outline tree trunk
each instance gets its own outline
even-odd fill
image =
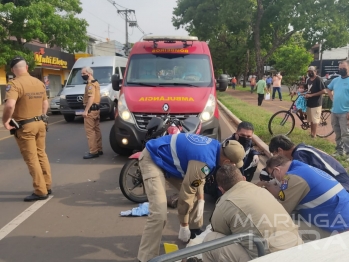
[[[264,62],[262,58],[261,52],[260,35],[260,25],[262,17],[264,12],[262,2],[262,0],[257,0],[257,17],[256,22],[254,26],[254,37],[255,45],[256,59],[257,71],[257,75],[258,79],[261,79],[263,75],[264,71]]]
[[[246,56],[246,64],[243,80],[243,87],[246,87],[246,81],[248,77],[247,75],[249,71],[250,55],[250,51],[251,50],[247,49]]]
[[[323,56],[322,41],[320,43],[320,60],[319,69],[317,71],[319,72],[317,72],[320,77],[322,76],[322,70]]]

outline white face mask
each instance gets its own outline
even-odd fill
[[[277,185],[281,188],[281,182],[276,178],[274,178],[275,181]]]
[[[272,179],[270,182],[272,181],[275,183],[281,188],[281,185],[282,183],[276,178],[274,174],[274,179]],[[275,169],[274,169],[275,170]],[[274,172],[275,172],[275,171]]]

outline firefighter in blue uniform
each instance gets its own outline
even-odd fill
[[[148,142],[139,159],[139,165],[142,173],[145,189],[149,203],[149,214],[142,237],[138,254],[138,258],[141,262],[145,262],[159,255],[159,253],[162,231],[166,223],[167,217],[167,204],[165,178],[179,190],[178,209],[178,213],[180,224],[179,239],[187,243],[191,236],[191,231],[200,229],[203,223],[204,199],[204,194],[203,189],[206,177],[212,174],[219,165],[234,163],[239,169],[243,164],[243,159],[245,155],[244,148],[236,141],[227,141],[223,144],[216,140],[206,137],[198,135],[181,133],[176,135],[162,137]]]
[[[349,192],[349,176],[345,168],[335,159],[331,156],[326,153],[311,146],[302,143],[297,145],[293,144],[291,140],[287,137],[283,135],[279,135],[272,138],[269,145],[269,151],[274,155],[282,155],[292,160],[298,160],[309,165],[317,168],[322,170],[333,177],[335,179]],[[267,179],[268,180],[267,176],[263,176]],[[264,179],[262,175],[261,180]]]
[[[312,238],[318,234],[321,238],[327,237],[334,233],[347,231],[349,228],[349,194],[338,181],[324,171],[296,160],[290,161],[286,156],[274,156],[266,162],[266,171],[275,179],[275,183],[265,182],[263,186],[273,194],[290,214],[297,214],[297,218],[299,219],[300,231],[304,240],[316,240]],[[309,236],[304,230],[308,230]],[[312,229],[318,233],[315,235]]]

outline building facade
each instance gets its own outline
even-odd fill
[[[316,67],[321,76],[325,76],[326,74],[330,74],[329,75],[338,73],[338,66],[340,61],[347,60],[349,57],[349,43],[347,46],[338,48],[334,48],[330,50],[325,50],[322,55],[322,59],[321,61],[320,46],[318,45],[314,45],[311,50],[311,52],[314,56],[314,60],[311,64],[311,65]]]
[[[39,79],[44,82],[46,86],[46,90],[48,97],[54,97],[61,90],[65,80],[67,80],[69,73],[75,62],[75,55],[60,51],[60,48],[47,48],[45,44],[41,44],[34,42],[29,43],[25,43],[25,47],[33,52],[34,59],[36,65],[33,71],[28,72],[33,76]],[[6,72],[5,65],[0,68],[0,104],[2,104],[5,97],[5,90],[7,83],[15,76],[10,72]]]

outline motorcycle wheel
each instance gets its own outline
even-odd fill
[[[139,163],[138,159],[129,159],[125,164],[122,169],[120,173],[119,180],[119,185],[122,192],[125,197],[131,201],[138,203],[143,203],[148,201],[144,186],[142,177],[140,169],[138,163]]]

